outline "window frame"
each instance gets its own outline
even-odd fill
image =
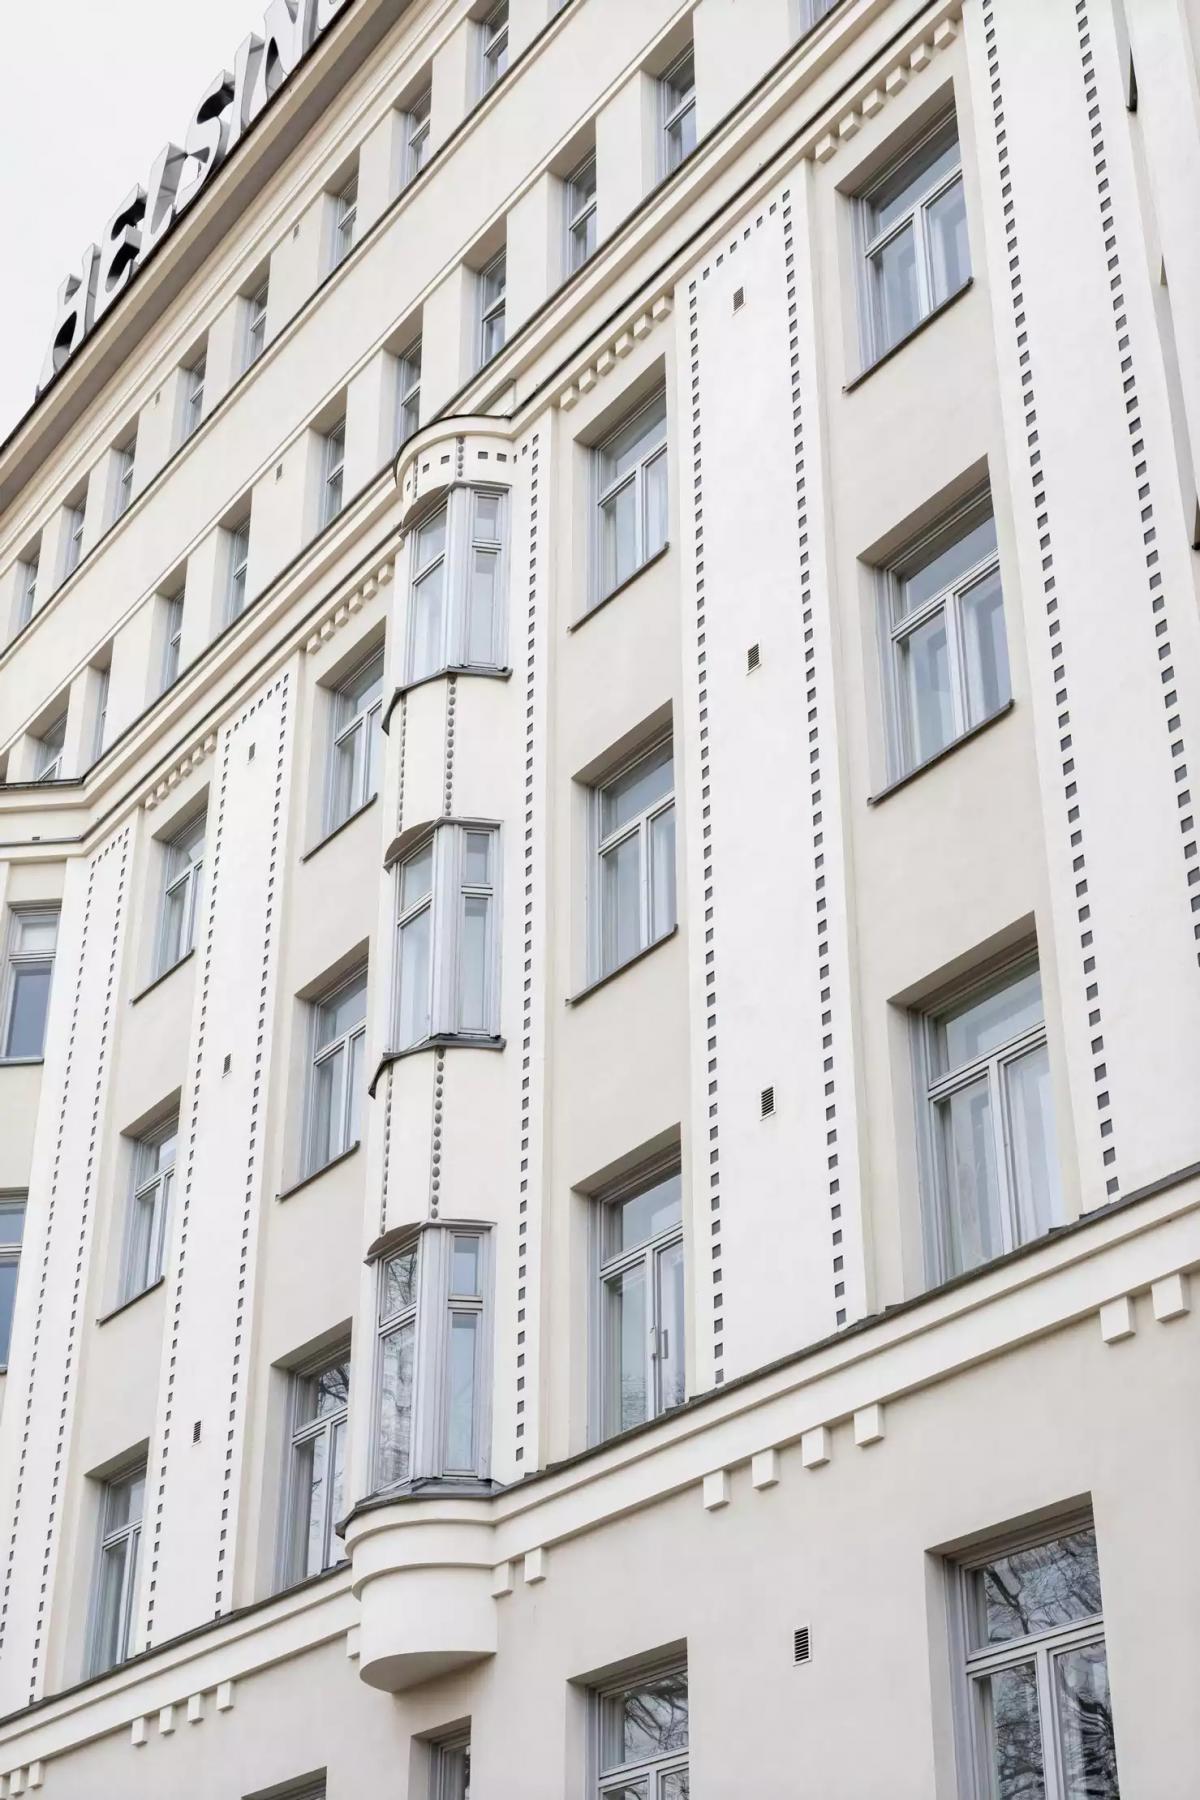
[[[377,795],[382,756],[383,685],[385,676],[385,650],[381,645],[371,651],[330,690],[330,731],[324,819],[325,834],[330,835]],[[354,780],[350,804],[345,813],[338,810],[336,800],[340,751],[361,730],[365,737],[364,753],[355,762],[362,775]],[[366,691],[378,681],[380,691],[366,704],[362,697],[352,703],[352,692],[367,684],[368,675],[373,677]]]
[[[125,1305],[152,1289],[164,1276],[178,1150],[179,1118],[174,1115],[134,1140],[122,1255],[119,1305]],[[150,1207],[150,1223],[147,1235],[146,1279],[136,1283],[133,1259],[138,1236],[139,1206],[148,1199]],[[158,1150],[169,1138],[175,1140],[176,1150],[169,1165],[161,1166],[156,1161],[152,1172],[148,1172],[147,1154]]]
[[[304,1157],[305,1178],[315,1175],[361,1143],[361,1116],[359,1136],[351,1137],[355,1110],[361,1111],[366,1089],[366,1042],[370,995],[368,963],[364,962],[311,1002],[308,1030],[308,1071],[305,1100]],[[317,1160],[318,1070],[339,1057],[343,1058],[343,1078],[337,1146],[324,1158]],[[320,1042],[321,1014],[361,983],[363,992],[363,1018],[325,1043]],[[359,1047],[359,1072],[362,1084],[356,1109],[353,1078],[355,1066],[354,1047],[357,1040]]]
[[[169,838],[161,840],[164,859],[157,944],[155,979],[161,977],[184,961],[195,947],[196,931],[204,898],[204,864],[207,847],[207,811],[202,811],[194,815]],[[167,930],[171,897],[178,888],[184,889],[184,895],[179,954],[167,962]],[[186,854],[188,862],[172,874],[172,858]],[[200,845],[199,859],[192,853],[197,837]]]
[[[652,825],[669,812],[675,814],[678,792],[673,728],[668,728],[611,767],[590,785],[590,846],[587,914],[588,918],[588,969],[590,981],[599,981],[619,972],[656,944],[666,940],[678,926],[679,902],[677,814],[673,872],[674,914],[672,923],[657,936],[653,935],[653,885],[650,834]],[[604,956],[605,912],[603,875],[605,858],[636,833],[640,847],[639,893],[639,946],[627,957],[607,967]],[[603,799],[608,790],[642,763],[658,755],[666,747],[670,752],[672,778],[670,792],[649,803],[636,815],[605,835],[603,828]]]
[[[20,1267],[28,1218],[28,1190],[0,1190],[0,1217],[20,1214],[20,1230],[14,1238],[9,1238],[5,1232],[0,1231],[0,1269],[14,1268],[12,1303],[12,1311],[7,1322],[6,1332],[0,1319],[0,1371],[6,1371],[10,1363],[13,1327],[15,1323],[17,1298],[20,1278]]]
[[[633,1782],[646,1781],[646,1800],[658,1800],[662,1792],[662,1777],[690,1772],[690,1683],[687,1653],[649,1661],[626,1671],[620,1677],[591,1688],[589,1696],[589,1800],[626,1800]],[[683,1749],[633,1762],[605,1765],[606,1714],[612,1706],[639,1688],[681,1674],[688,1686],[688,1743]]]
[[[64,758],[68,720],[68,709],[64,708],[35,740],[37,747],[37,760],[33,779],[36,784],[50,783],[64,779],[62,768]]]
[[[106,732],[111,678],[111,662],[96,671],[98,678],[93,726],[91,764],[98,761],[103,753]]]
[[[404,110],[404,143],[401,187],[406,187],[428,165],[430,153],[432,105],[432,83],[430,82],[412,99]]]
[[[509,0],[499,0],[480,21],[479,33],[480,53],[480,82],[479,97],[481,101],[496,86],[507,70],[509,62]]]
[[[964,217],[966,210],[962,140],[956,109],[952,108],[942,114],[894,157],[855,198],[855,233],[858,249],[860,344],[864,367],[868,367],[906,341],[936,310],[962,292],[972,276],[969,267],[966,280],[939,300],[934,299],[930,255],[930,240],[926,217],[929,207],[944,196],[956,183],[963,187]],[[919,314],[910,329],[890,341],[885,341],[873,272],[873,260],[911,225],[913,232],[914,258]],[[871,212],[875,196],[934,147],[939,137],[952,131],[959,153],[957,166],[922,189],[909,208],[884,229],[871,231]]]
[[[594,147],[565,178],[566,240],[566,265],[568,277],[578,272],[594,256],[598,243],[598,209],[597,154]],[[579,191],[581,180],[586,180],[590,174],[590,191],[585,187],[581,196]]]
[[[185,377],[182,416],[181,444],[188,442],[198,429],[202,421],[207,373],[207,347],[184,370]]]
[[[662,158],[661,171],[664,178],[675,172],[694,152],[699,140],[696,106],[697,97],[694,44],[690,43],[659,76]],[[686,143],[686,122],[690,114],[694,142],[689,147]],[[682,87],[678,78],[685,68],[690,68],[690,85]]]
[[[455,486],[442,503],[428,511],[409,531],[411,545],[403,662],[405,686],[448,672],[503,671],[507,645],[510,515],[510,491],[507,487],[475,483]],[[497,597],[493,620],[492,661],[471,663],[468,659],[471,634],[471,574],[476,550],[496,557],[494,590]],[[441,609],[441,640],[435,665],[418,673],[416,666],[416,589],[440,565],[443,570]],[[424,563],[417,563],[422,533],[440,518],[445,520],[443,549]],[[483,538],[478,525],[480,499],[497,502],[497,538]]]
[[[346,417],[342,416],[322,437],[322,480],[319,528],[323,530],[333,524],[343,510],[345,493]]]
[[[20,560],[20,575],[16,628],[19,632],[33,617],[36,610],[36,601],[41,559],[40,544],[36,551]]]
[[[14,905],[10,910],[4,973],[3,1014],[3,1032],[0,1038],[0,1063],[34,1063],[43,1061],[61,919],[60,905]],[[42,1023],[41,1046],[36,1056],[11,1054],[10,1049],[18,974],[21,969],[35,969],[42,964],[48,965],[46,1008]],[[19,948],[24,923],[50,923],[55,925],[55,942],[52,950],[24,951]]]
[[[266,334],[270,287],[269,274],[254,291],[245,296],[245,325],[243,355],[243,372],[247,371],[260,359],[266,348]]]
[[[179,678],[181,671],[181,656],[185,591],[181,588],[177,593],[162,595],[166,611],[162,661],[160,695],[166,693]]]
[[[341,266],[355,247],[359,198],[359,175],[357,170],[333,196],[332,253],[331,272]]]
[[[78,568],[82,560],[83,537],[86,523],[86,498],[75,504],[70,504],[66,507],[67,527],[64,542],[63,581],[67,580]]]
[[[246,611],[248,603],[248,573],[251,521],[248,514],[239,524],[225,527],[227,565],[225,603],[225,624],[230,625]]]
[[[338,1552],[335,1528],[339,1514],[345,1504],[349,1473],[349,1415],[353,1389],[352,1344],[349,1339],[289,1372],[287,1407],[288,1427],[278,1577],[280,1590],[314,1577],[348,1560],[344,1546]],[[337,1432],[342,1432],[343,1479],[341,1491],[328,1480],[322,1510],[322,1562],[319,1570],[308,1571],[303,1538],[311,1511],[311,1475],[308,1484],[308,1506],[302,1506],[302,1452],[307,1445],[323,1437],[326,1441],[326,1470],[331,1473],[336,1466]],[[315,1415],[307,1420],[302,1417],[304,1399],[323,1375],[344,1366],[346,1373],[346,1402],[324,1416]]]
[[[478,298],[478,316],[477,371],[487,367],[503,349],[507,340],[507,244],[479,269],[476,278]],[[492,348],[487,347],[498,323],[499,338]],[[500,286],[495,287],[498,277]]]
[[[496,822],[455,820],[435,826],[408,849],[395,868],[393,980],[391,1002],[391,1037],[394,1048],[400,1052],[446,1036],[490,1042],[499,1037],[502,924],[501,828]],[[403,962],[401,939],[403,931],[427,911],[429,918],[427,1014],[430,1030],[410,1043],[400,1042]],[[485,1020],[482,1028],[463,1025],[462,925],[466,899],[483,895],[490,901],[484,972]],[[489,837],[489,881],[471,884],[465,880],[465,840],[468,834]],[[432,849],[429,890],[406,908],[402,907],[403,869]]]
[[[418,335],[396,358],[396,404],[397,422],[396,448],[398,453],[409,440],[420,428],[420,403],[422,372],[422,338]]]
[[[146,1462],[137,1462],[103,1480],[99,1536],[91,1600],[87,1659],[89,1676],[94,1677],[120,1667],[130,1659],[136,1631],[134,1612],[140,1573],[140,1543],[145,1515],[145,1491],[148,1473]],[[120,1544],[126,1546],[123,1558],[121,1588],[117,1603],[118,1655],[110,1662],[101,1659],[101,1643],[105,1635],[106,1617],[102,1607],[106,1552]],[[115,1492],[139,1481],[143,1484],[142,1509],[137,1518],[118,1526],[109,1525]]]
[[[590,1347],[591,1367],[589,1420],[592,1445],[602,1444],[626,1431],[669,1415],[687,1402],[687,1365],[688,1265],[685,1220],[685,1196],[680,1149],[676,1146],[636,1166],[628,1175],[590,1195]],[[644,1267],[648,1325],[645,1364],[647,1408],[642,1419],[630,1425],[611,1422],[613,1397],[609,1380],[609,1341],[607,1290],[613,1278],[640,1264]],[[662,1359],[662,1296],[659,1269],[662,1255],[678,1245],[684,1268],[684,1311],[681,1359],[685,1391],[683,1400],[672,1405],[661,1404],[660,1372]],[[673,1176],[679,1177],[680,1208],[678,1221],[627,1249],[605,1252],[606,1224],[612,1210],[641,1195]]]
[[[593,501],[590,511],[591,611],[631,581],[670,544],[670,436],[666,389],[663,383],[621,417],[615,427],[591,447],[591,478]],[[606,508],[631,483],[635,494],[636,563],[632,570],[608,586],[604,584],[603,555]],[[639,418],[662,406],[661,426],[651,443],[630,470],[605,482],[604,462],[615,442],[638,423]],[[663,543],[649,550],[647,532],[649,483],[652,468],[661,459],[664,464],[666,510]]]
[[[116,523],[128,509],[132,502],[136,459],[137,440],[136,436],[128,443],[115,451],[116,461],[112,523]]]
[[[430,1746],[430,1800],[465,1800],[469,1793],[470,1775],[471,1731],[468,1724],[466,1729],[451,1733],[432,1742]],[[465,1758],[465,1762],[460,1760],[456,1769],[453,1759]]]

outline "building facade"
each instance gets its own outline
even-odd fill
[[[0,450],[0,1519],[0,1793],[63,1800],[600,1800],[1083,1800],[1185,1800],[1200,1731],[1200,1323],[1200,861],[1192,785],[1200,775],[1200,4],[1192,0],[279,0],[65,291],[40,398]]]

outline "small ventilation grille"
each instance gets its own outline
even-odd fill
[[[747,671],[752,672],[758,669],[761,663],[761,654],[759,644],[755,643],[748,648],[747,655]]]
[[[733,309],[735,312],[741,309],[745,303],[745,295],[744,288],[740,287],[734,291],[733,300]]]
[[[796,1665],[806,1664],[811,1661],[811,1651],[810,1630],[808,1626],[798,1628],[794,1631],[793,1650],[793,1660]]]
[[[760,1101],[760,1117],[764,1119],[773,1115],[775,1111],[775,1088],[771,1086],[761,1090]]]

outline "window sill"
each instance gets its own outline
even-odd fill
[[[666,556],[672,547],[669,539],[664,545],[621,582],[597,601],[575,620],[568,624],[567,629],[569,634],[576,632],[596,615],[622,594],[644,574]]]
[[[479,1036],[460,1033],[443,1033],[426,1038],[410,1046],[385,1052],[368,1086],[368,1095],[373,1098],[381,1074],[393,1063],[430,1051],[445,1048],[455,1048],[502,1051],[506,1048],[506,1040],[500,1036]]]
[[[165,1284],[165,1275],[160,1275],[155,1281],[96,1320],[97,1327],[102,1327],[134,1306]]]
[[[32,1067],[43,1066],[45,1059],[43,1055],[36,1057],[8,1057],[0,1058],[0,1068],[23,1067]]]
[[[565,1003],[568,1007],[575,1007],[635,966],[678,935],[679,927],[677,922],[671,930],[645,947],[621,964],[574,994],[566,998]]]
[[[361,1140],[356,1140],[353,1144],[304,1177],[275,1196],[277,1203],[285,1202],[301,1191],[314,1183],[330,1171],[356,1154],[361,1148]]]
[[[377,803],[379,796],[377,792],[359,806],[300,857],[300,864],[307,863],[351,825],[364,813]]]
[[[985,719],[973,726],[939,750],[868,797],[867,804],[874,807],[892,796],[951,755],[961,747],[981,735],[1013,710],[1014,702],[1011,696],[1003,705]]]
[[[971,290],[974,284],[974,276],[968,276],[967,280],[956,290],[921,319],[911,330],[871,361],[854,377],[842,386],[844,394],[852,392],[876,371],[894,357],[943,315],[951,307]]]
[[[381,720],[381,728],[386,734],[389,730],[390,719],[400,700],[415,690],[436,681],[462,676],[505,681],[511,679],[512,669],[508,667],[496,668],[474,665],[464,665],[448,664],[441,668],[410,682],[400,685],[395,689]]]
[[[195,954],[194,946],[167,969],[160,974],[138,993],[131,998],[130,1005],[136,1005],[188,962]]]

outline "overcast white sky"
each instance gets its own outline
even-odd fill
[[[196,101],[218,67],[232,67],[236,46],[260,21],[266,0],[0,0],[0,217],[6,221],[0,301],[0,441],[31,404],[53,322],[58,286],[134,184],[145,181],[156,153],[168,139],[181,142]]]

